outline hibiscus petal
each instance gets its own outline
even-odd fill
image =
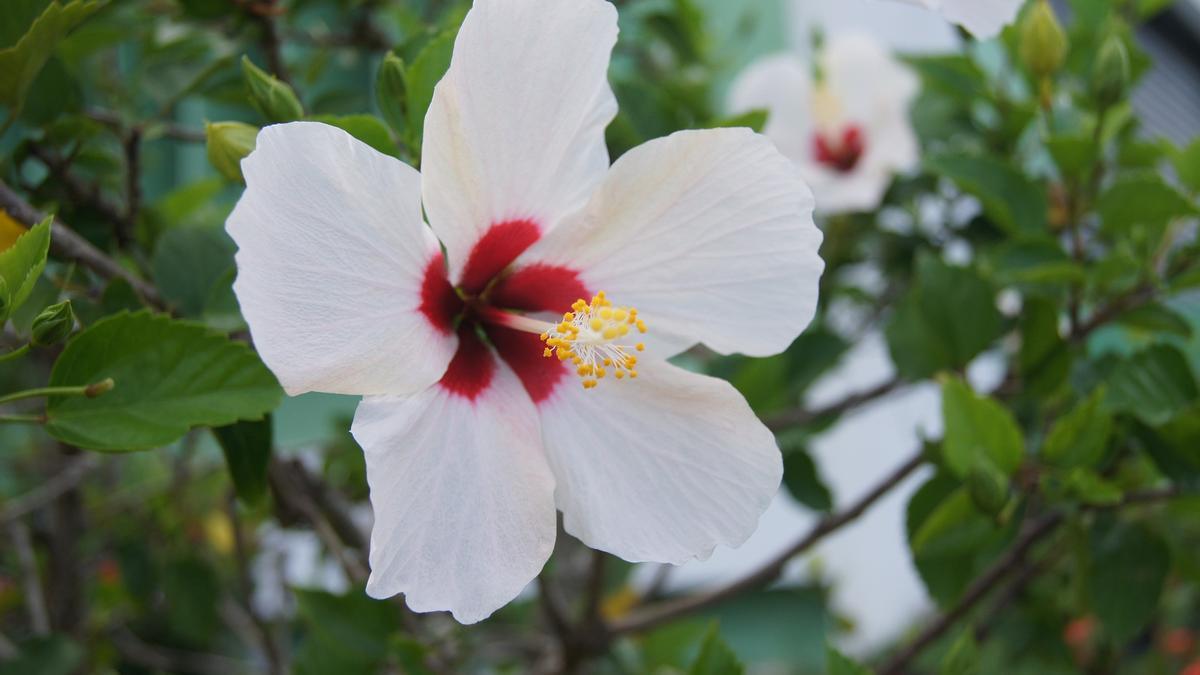
[[[632,149],[618,160],[586,208],[532,247],[521,260],[526,265],[558,265],[580,270],[584,287],[606,291],[615,304],[635,306],[650,328],[646,345],[663,338],[677,346],[700,340],[718,352],[768,355],[783,351],[809,323],[815,311],[819,279],[824,266],[817,252],[822,237],[812,220],[813,197],[792,164],[765,138],[744,128],[679,132]]]
[[[433,228],[447,248],[454,280],[467,276],[484,282],[515,258],[522,250],[584,203],[609,166],[603,130],[616,114],[616,102],[605,75],[617,32],[616,10],[604,0],[477,0],[467,15],[456,40],[450,69],[437,87],[426,119],[422,161],[424,205]],[[492,227],[499,228],[496,235],[481,242]]]
[[[340,129],[319,123],[298,122],[266,127],[258,137],[256,150],[242,162],[247,188],[227,222],[228,231],[238,245],[236,293],[259,353],[290,395],[314,391],[351,394],[398,394],[416,392],[439,380],[453,354],[456,341],[437,302],[447,292],[438,244],[421,219],[419,175],[415,170],[370,148]]]
[[[595,390],[564,386],[539,406],[547,454],[557,482],[555,501],[563,513],[565,529],[591,547],[612,553],[630,561],[652,561],[679,564],[694,558],[706,558],[717,544],[737,546],[748,538],[781,483],[782,460],[773,435],[757,419],[741,395],[725,381],[692,373],[663,362],[640,364],[638,379],[619,382],[604,380]]]
[[[418,612],[448,610],[462,623],[477,623],[511,600],[535,577],[551,554],[556,534],[553,478],[541,449],[536,410],[507,366],[498,363],[489,387],[469,398],[438,385],[412,397],[368,397],[359,405],[351,431],[364,450],[375,520],[371,536],[369,595],[380,599],[404,592],[409,607]]]

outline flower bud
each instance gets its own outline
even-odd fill
[[[241,160],[253,151],[255,147],[258,128],[241,122],[227,121],[227,122],[205,123],[207,153],[210,163],[224,176],[230,180],[244,183],[240,165]]]
[[[302,118],[304,114],[302,105],[289,85],[260,69],[244,56],[242,60],[243,72],[252,103],[270,122],[288,122]]]
[[[1051,77],[1062,65],[1066,56],[1068,45],[1066,35],[1057,19],[1053,9],[1046,0],[1038,0],[1026,15],[1020,27],[1019,56],[1030,72],[1039,80]]]
[[[34,320],[32,325],[30,343],[34,346],[41,347],[53,345],[63,341],[70,335],[75,326],[75,316],[70,301],[65,301],[47,307],[41,311]]]
[[[1108,107],[1120,101],[1124,96],[1130,80],[1130,58],[1126,47],[1122,39],[1115,35],[1111,35],[1104,42],[1097,53],[1093,68],[1091,80],[1091,89],[1098,103],[1103,107]]]
[[[390,51],[385,56],[377,75],[376,84],[376,95],[377,101],[384,118],[397,133],[404,134],[406,123],[405,101],[406,102],[405,68],[403,60]]]
[[[966,484],[970,497],[977,508],[982,512],[992,516],[998,516],[1008,501],[1008,487],[1006,477],[997,469],[989,463],[982,461],[975,463],[971,468],[966,478]]]

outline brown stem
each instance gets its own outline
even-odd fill
[[[845,510],[828,516],[816,524],[805,536],[771,560],[749,574],[725,586],[701,593],[658,603],[636,610],[628,616],[611,624],[608,630],[615,635],[643,632],[679,618],[712,606],[744,592],[763,587],[778,579],[789,562],[794,558],[810,549],[829,535],[857,519],[879,500],[902,482],[924,463],[924,452],[918,451]]]
[[[910,644],[891,658],[877,671],[879,675],[901,675],[921,652],[945,633],[978,603],[985,598],[995,586],[1023,563],[1030,549],[1037,543],[1056,530],[1063,520],[1063,515],[1057,512],[1043,516],[1026,527],[1011,548],[971,582],[967,589],[957,603],[924,629],[919,634]]]
[[[233,533],[235,557],[237,568],[240,596],[239,600],[249,618],[250,627],[257,637],[267,661],[270,675],[283,675],[289,671],[285,656],[268,623],[256,612],[250,599],[253,595],[253,581],[250,571],[250,556],[245,531],[235,498],[231,494],[227,501],[227,511]]]
[[[126,178],[126,210],[123,218],[115,223],[115,233],[119,248],[126,248],[133,241],[133,230],[140,212],[142,197],[142,191],[140,181],[142,134],[142,129],[135,125],[129,132],[124,142]]]
[[[106,279],[121,279],[129,283],[142,298],[156,308],[165,309],[166,305],[158,291],[154,286],[125,268],[56,218],[52,225],[51,251],[55,256],[74,261]],[[44,220],[47,216],[36,209],[6,184],[0,180],[0,207],[16,220],[30,227]]]
[[[858,407],[886,396],[903,386],[904,381],[898,377],[894,377],[868,389],[849,395],[842,399],[831,404],[811,410],[800,408],[783,412],[767,417],[764,422],[768,428],[777,431],[797,426],[802,426],[826,417],[838,416]]]

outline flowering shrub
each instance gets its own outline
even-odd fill
[[[104,672],[690,672],[1194,672],[1200,615],[1200,390],[1198,386],[1200,141],[1157,138],[1132,94],[1155,67],[1135,32],[1170,4],[1155,0],[1076,0],[1066,8],[1041,0],[902,1],[962,27],[960,49],[946,54],[894,54],[873,35],[819,26],[810,51],[783,37],[781,3],[689,0],[11,0],[0,9],[0,428],[5,448],[0,475],[0,672]],[[881,579],[916,572],[927,599],[901,630],[868,644],[834,591],[866,580],[822,565],[820,547],[875,513],[889,513],[904,555],[872,554]],[[856,472],[874,487],[843,495],[813,447],[894,397],[924,390],[940,395],[939,418],[892,467],[870,447],[854,447]],[[886,345],[889,364],[839,400],[818,395],[872,341]],[[809,511],[813,526],[793,533],[763,514],[770,505]],[[677,576],[716,553],[722,569],[695,584]],[[904,434],[878,427],[881,444]]]

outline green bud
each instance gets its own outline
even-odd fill
[[[1108,107],[1118,102],[1124,97],[1131,78],[1129,54],[1124,42],[1119,36],[1112,35],[1105,40],[1097,53],[1091,77],[1091,89],[1101,107]]]
[[[1008,500],[1008,485],[1006,477],[997,468],[985,461],[977,461],[971,468],[966,478],[966,484],[970,497],[977,508],[982,512],[992,516],[997,516],[1003,509]]]
[[[304,114],[302,105],[290,86],[254,65],[245,55],[242,60],[243,72],[252,102],[262,115],[272,122],[288,122],[302,118]]]
[[[241,160],[254,150],[259,129],[254,126],[240,122],[228,121],[228,122],[205,123],[207,155],[210,162],[221,174],[230,180],[244,183],[240,165]]]
[[[75,325],[75,316],[70,301],[65,301],[47,307],[40,312],[33,322],[31,332],[30,344],[39,347],[50,346],[66,340],[74,329]]]
[[[406,126],[406,115],[405,104],[406,100],[405,67],[404,61],[390,51],[385,56],[377,75],[376,84],[376,99],[385,120],[399,134],[403,134]]]
[[[1019,40],[1020,38],[1019,53],[1021,59],[1030,72],[1038,79],[1045,79],[1054,74],[1062,65],[1065,59],[1068,47],[1067,37],[1056,17],[1053,9],[1046,0],[1038,0],[1027,13],[1020,27]]]
[[[9,291],[7,282],[5,281],[4,277],[0,276],[0,325],[2,325],[7,319],[11,309],[11,296]]]

